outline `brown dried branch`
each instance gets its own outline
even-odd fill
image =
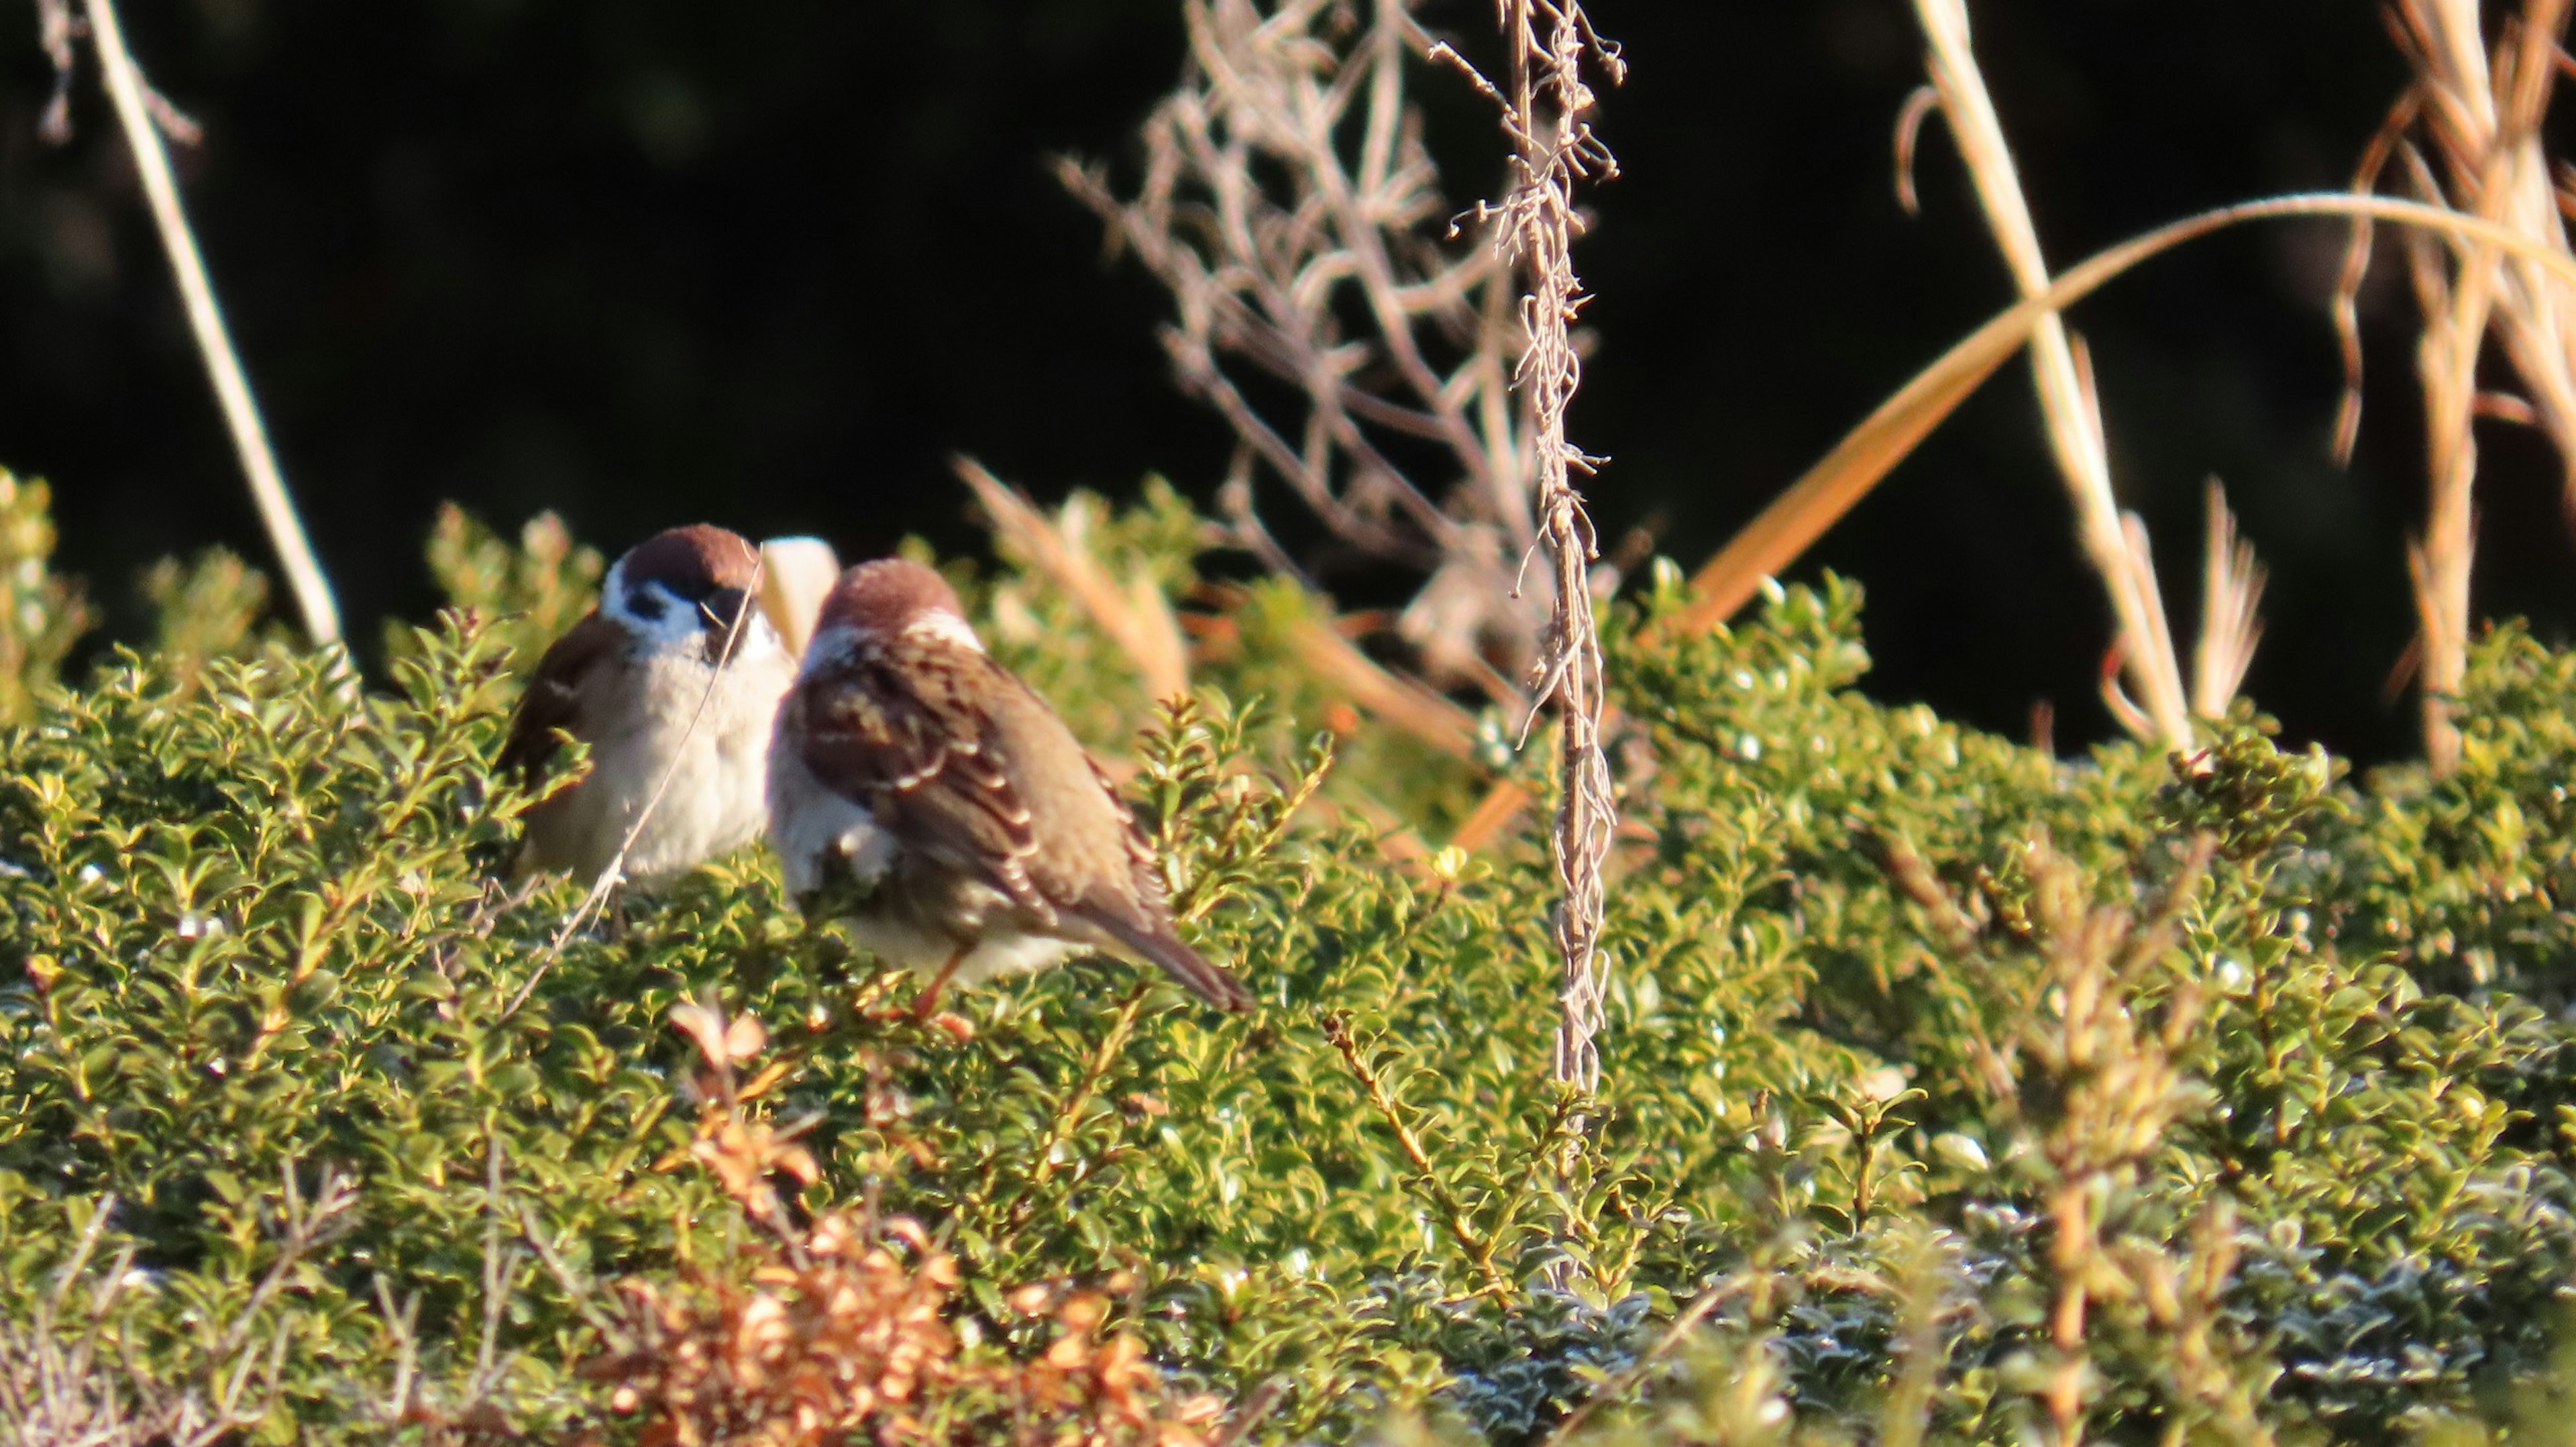
[[[1327,685],[1347,695],[1355,706],[1451,756],[1472,761],[1476,756],[1476,718],[1444,696],[1418,682],[1384,668],[1331,626],[1312,618],[1301,618],[1290,624],[1287,641],[1305,669]]]
[[[1224,1408],[1217,1398],[1174,1393],[1132,1335],[1109,1327],[1110,1293],[1025,1286],[1007,1296],[1008,1309],[1045,1329],[1050,1344],[1032,1361],[972,1353],[950,1320],[961,1277],[956,1261],[915,1221],[862,1209],[825,1209],[803,1224],[786,1214],[775,1183],[783,1175],[810,1186],[816,1165],[802,1145],[744,1108],[755,1089],[735,1083],[736,1069],[767,1049],[767,1036],[756,1020],[701,1003],[675,1009],[672,1022],[695,1042],[705,1067],[691,1086],[701,1111],[691,1155],[714,1174],[755,1231],[727,1268],[687,1269],[676,1283],[624,1280],[601,1354],[581,1367],[583,1376],[605,1383],[613,1410],[642,1418],[643,1441],[727,1447],[813,1447],[856,1440],[892,1444],[1016,1444],[1020,1447],[1202,1447]]]
[[[1435,681],[1468,680],[1489,656],[1516,671],[1535,657],[1552,600],[1513,592],[1510,562],[1538,536],[1525,412],[1506,360],[1524,347],[1510,270],[1491,248],[1443,242],[1437,224],[1457,210],[1441,193],[1406,86],[1406,66],[1428,43],[1405,0],[1378,0],[1366,11],[1290,1],[1187,0],[1188,73],[1144,127],[1145,172],[1133,196],[1122,196],[1101,169],[1066,160],[1060,177],[1106,224],[1112,250],[1132,253],[1172,294],[1176,313],[1163,338],[1182,388],[1223,416],[1241,444],[1222,510],[1237,543],[1292,577],[1303,574],[1259,518],[1256,484],[1282,486],[1346,548],[1431,575],[1398,627]]]

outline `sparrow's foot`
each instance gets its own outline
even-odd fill
[[[959,946],[927,984],[915,1001],[912,1013],[916,1022],[926,1024],[932,1021],[944,989],[969,951],[970,946]]]

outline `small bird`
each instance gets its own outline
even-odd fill
[[[1238,1013],[1253,1003],[1243,984],[1178,938],[1152,848],[1099,768],[1048,702],[986,654],[951,587],[932,569],[900,559],[867,563],[844,573],[826,600],[796,684],[780,708],[770,762],[770,839],[801,908],[841,914],[862,946],[928,979],[915,1011],[926,1017],[949,980],[965,985],[1052,965],[1085,947],[1148,960],[1212,1005]]]
[[[696,525],[664,531],[634,546],[610,568],[598,607],[547,649],[520,704],[498,762],[536,785],[567,734],[590,746],[588,775],[528,810],[518,873],[563,870],[594,878],[610,868],[631,831],[635,836],[621,867],[625,879],[648,883],[675,876],[759,837],[764,823],[767,756],[778,703],[794,679],[794,661],[755,602],[760,560],[747,540],[719,527]]]

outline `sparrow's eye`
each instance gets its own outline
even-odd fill
[[[626,608],[635,617],[648,621],[659,621],[665,610],[664,601],[657,591],[649,588],[638,588],[627,591]]]

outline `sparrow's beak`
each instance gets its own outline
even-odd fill
[[[738,625],[747,630],[751,623],[750,612],[752,605],[749,595],[743,590],[734,588],[718,588],[709,593],[700,604],[702,624],[710,651],[722,650]]]

